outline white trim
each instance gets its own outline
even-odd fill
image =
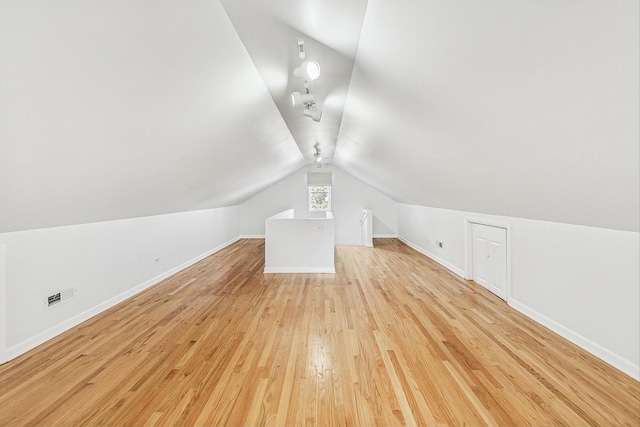
[[[335,273],[335,268],[323,268],[301,267],[265,267],[264,273],[268,274],[275,273],[330,273]]]
[[[508,304],[516,310],[535,321],[544,326],[576,345],[580,347],[626,374],[640,382],[640,366],[630,361],[625,359],[596,343],[588,339],[548,317],[540,313],[517,300],[511,299]]]
[[[373,238],[398,238],[398,235],[396,234],[373,234]]]
[[[243,235],[239,236],[239,239],[265,239],[265,235],[263,234],[261,235]]]
[[[473,280],[473,224],[477,224],[501,228],[506,230],[506,292],[505,301],[509,303],[512,292],[512,283],[511,279],[512,273],[512,240],[511,223],[475,217],[465,217],[464,221],[464,273],[463,277],[467,280]]]
[[[7,332],[6,309],[7,311],[6,302],[6,244],[2,243],[0,246],[0,364],[5,363],[8,359],[6,349]]]
[[[450,263],[421,247],[400,236],[397,238],[415,250],[437,262],[457,275],[464,278],[464,271]]]
[[[306,182],[307,186],[332,186],[333,182],[333,172],[312,172],[306,171]]]
[[[238,241],[240,237],[237,237],[189,260],[147,281],[87,310],[29,338],[11,347],[6,349],[6,357],[5,362],[13,359],[57,336],[129,298],[147,289],[178,272],[196,263],[213,254]]]

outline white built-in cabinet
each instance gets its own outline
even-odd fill
[[[504,228],[475,223],[472,224],[473,242],[473,250],[472,254],[473,258],[472,266],[473,270],[473,280],[501,298],[507,300],[507,230]]]

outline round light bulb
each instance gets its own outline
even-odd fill
[[[317,61],[307,61],[306,64],[306,73],[308,77],[312,80],[318,80],[318,79],[320,75],[320,67]]]
[[[294,76],[298,78],[303,78],[305,81],[316,80],[320,77],[320,66],[318,62],[312,60],[306,61],[299,67],[294,69]]]

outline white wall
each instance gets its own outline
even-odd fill
[[[361,208],[372,208],[374,217],[373,228],[374,236],[397,236],[397,219],[396,204],[393,200],[343,171],[334,167],[324,167],[320,169],[310,166],[301,169],[258,194],[241,205],[241,233],[245,236],[265,236],[265,220],[273,215],[287,209],[292,208],[299,212],[308,212],[308,193],[306,183],[306,172],[333,172],[332,203],[332,210],[335,220],[335,245],[359,245],[361,241],[360,228]]]
[[[510,305],[635,378],[640,379],[640,233],[629,232],[509,217],[496,216],[403,204],[398,204],[399,237],[463,276],[465,267],[465,218],[472,217],[509,224],[511,233],[511,255],[512,259]],[[434,244],[439,240],[445,244],[441,250]]]
[[[0,247],[6,244],[6,358],[10,359],[26,351],[183,268],[235,240],[239,234],[239,206],[121,220],[0,234]],[[51,294],[72,287],[77,288],[77,294],[67,302],[45,309],[44,299]]]
[[[299,215],[292,208],[265,220],[265,273],[335,273],[334,255],[335,247],[335,226],[332,212],[322,212],[322,216],[308,217],[304,211]]]

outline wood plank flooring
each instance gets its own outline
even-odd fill
[[[581,426],[640,425],[640,384],[518,313],[478,285],[463,280],[395,239],[376,239],[374,248],[336,247],[336,274],[264,274],[264,240],[240,241],[28,353],[0,367],[0,425],[141,425],[264,425],[369,426],[418,425]]]

